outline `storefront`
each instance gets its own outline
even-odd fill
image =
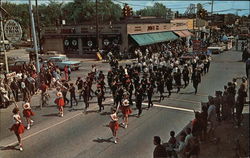
[[[43,45],[44,51],[55,50],[64,53],[68,55],[77,56],[84,56],[88,54],[94,54],[98,51],[97,49],[97,45],[100,50],[109,51],[125,52],[129,51],[134,47],[140,47],[147,46],[168,41],[172,41],[177,39],[182,38],[188,41],[193,34],[189,32],[189,19],[175,19],[170,22],[165,19],[158,19],[134,19],[130,21],[122,21],[119,23],[114,24],[100,25],[98,29],[98,41],[97,38],[96,27],[93,25],[89,25],[67,26],[44,28],[42,32],[43,38]]]

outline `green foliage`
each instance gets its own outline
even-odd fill
[[[38,7],[39,16],[40,22],[40,26],[44,27],[45,26],[57,26],[61,24],[62,20],[65,20],[67,25],[74,24],[81,24],[85,22],[95,22],[95,17],[96,13],[95,8],[95,1],[91,0],[74,0],[74,2],[62,3],[57,2],[53,0],[49,0],[51,1],[47,4],[40,4]],[[98,17],[100,22],[118,21],[121,16],[121,9],[120,5],[114,3],[110,0],[98,0]],[[2,4],[3,6],[11,16],[5,18],[11,18],[16,20],[20,23],[23,28],[28,29],[30,26],[29,8],[28,4],[19,4],[7,2]],[[36,9],[34,5],[34,16],[36,21]]]
[[[172,10],[166,7],[166,6],[161,3],[156,3],[151,7],[147,7],[143,9],[136,11],[137,16],[138,15],[145,16],[151,16],[162,17],[166,17],[166,15],[168,15],[171,11]]]

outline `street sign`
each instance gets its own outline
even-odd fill
[[[22,29],[19,23],[14,20],[9,20],[5,23],[4,27],[4,31],[6,39],[10,41],[12,43],[16,43],[20,41],[22,37]]]
[[[104,43],[105,46],[108,46],[109,44],[109,40],[108,39],[104,39],[103,43]]]

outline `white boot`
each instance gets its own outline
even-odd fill
[[[28,124],[27,129],[28,131],[30,128],[30,124]]]
[[[35,121],[31,120],[31,124],[32,126],[34,122]]]

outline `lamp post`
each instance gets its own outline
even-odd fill
[[[96,14],[96,18],[95,16],[96,20],[95,18],[96,22],[96,39],[97,45],[96,43],[97,47],[97,51],[99,51],[99,31],[98,18],[98,0],[95,0],[95,4]]]
[[[8,62],[6,52],[4,41],[5,41],[4,31],[3,27],[3,23],[2,8],[2,0],[0,0],[0,7],[1,5],[0,14],[0,22],[1,32],[2,46],[4,52],[4,56],[5,64],[6,72],[9,73],[8,64]]]
[[[40,71],[40,66],[38,58],[38,49],[37,44],[36,33],[34,19],[32,5],[31,0],[29,0],[29,8],[31,23],[32,32],[34,47],[35,52],[36,56],[36,67],[38,74]]]

